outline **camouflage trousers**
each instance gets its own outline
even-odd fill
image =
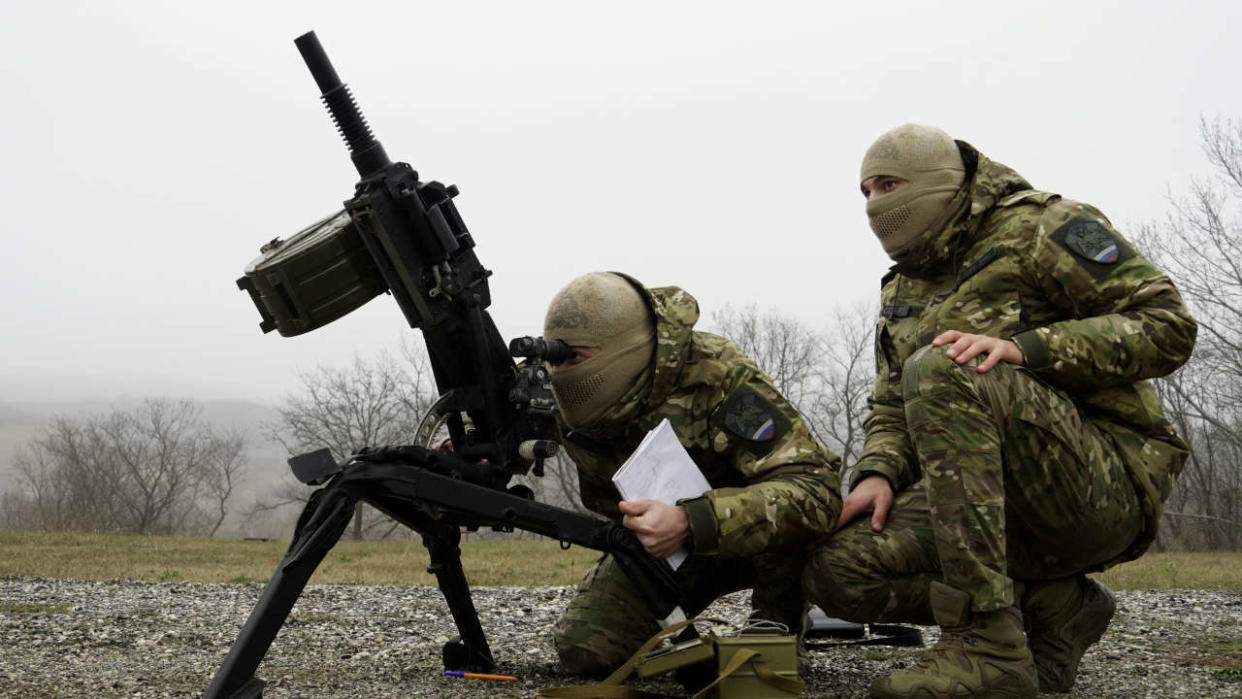
[[[883,531],[872,531],[868,515],[849,523],[813,552],[803,580],[811,600],[832,615],[859,622],[894,621],[934,624],[927,596],[929,583],[937,580],[971,594],[974,611],[990,611],[1015,604],[1014,580],[1059,579],[1118,559],[1138,536],[1144,524],[1138,494],[1110,436],[1082,416],[1070,398],[1018,366],[1002,363],[983,375],[975,371],[978,361],[959,366],[944,355],[943,349],[926,347],[913,354],[903,367],[903,391],[908,431],[921,469],[922,481],[896,496]]]
[[[647,640],[659,630],[656,615],[611,555],[605,555],[584,577],[567,609],[554,628],[554,642],[562,663],[568,671],[580,674],[600,674],[609,672],[622,664]],[[723,594],[752,588],[752,617],[780,622],[800,633],[808,607],[803,598],[800,582],[806,554],[787,552],[765,554],[749,558],[721,558],[714,556],[690,556],[675,573],[684,601],[683,610],[688,617],[696,616]]]

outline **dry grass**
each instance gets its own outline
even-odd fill
[[[1096,576],[1111,588],[1124,590],[1139,589],[1208,589],[1234,591],[1242,591],[1242,552],[1215,552],[1211,553],[1150,553],[1137,560],[1125,563]]]
[[[0,530],[0,576],[30,576],[96,580],[129,579],[159,581],[233,582],[266,582],[283,554],[288,542],[178,537],[157,537],[62,533],[13,532]],[[472,585],[568,585],[576,583],[599,555],[596,551],[575,547],[563,552],[555,541],[503,539],[463,543],[463,566]],[[1212,553],[1155,553],[1110,570],[1098,576],[1113,589],[1208,589],[1242,591],[1242,552]],[[435,584],[434,577],[426,572],[428,553],[418,541],[363,542],[344,540],[331,550],[312,578],[311,583],[380,584]]]
[[[0,530],[0,576],[28,576],[98,580],[127,579],[159,581],[230,582],[266,582],[283,555],[288,542],[180,537],[131,536],[67,533],[12,532]],[[469,581],[474,585],[566,585],[576,583],[600,554],[577,546],[563,552],[553,541],[505,539],[463,543],[462,561]],[[342,540],[326,557],[309,582],[356,584],[435,584],[435,577],[425,571],[430,559],[419,541],[385,541],[375,542]]]

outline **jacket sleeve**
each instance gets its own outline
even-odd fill
[[[1053,304],[1067,311],[1070,318],[1020,332],[1012,338],[1023,352],[1028,368],[1054,385],[1069,391],[1100,389],[1163,376],[1177,369],[1189,358],[1198,328],[1172,281],[1137,252],[1096,209],[1085,204],[1062,200],[1045,210],[1025,266],[1032,285],[1042,290]]]
[[[879,474],[886,478],[895,492],[906,488],[918,481],[920,474],[906,425],[904,402],[901,393],[901,367],[890,334],[890,321],[882,317],[877,322],[875,334],[875,383],[872,394],[868,401],[869,413],[864,422],[865,435],[863,449],[851,479],[851,488],[866,477]],[[891,292],[887,287],[881,297],[883,309]]]
[[[702,496],[682,501],[690,521],[693,552],[732,557],[749,556],[772,550],[793,550],[807,545],[814,537],[831,532],[840,511],[839,458],[818,445],[804,421],[762,375],[747,370],[735,372],[732,391],[716,406],[709,420],[708,432],[712,450],[723,454],[748,485],[710,490]]]

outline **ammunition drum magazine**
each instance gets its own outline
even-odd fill
[[[342,210],[311,225],[286,240],[275,239],[261,248],[261,255],[248,265],[237,282],[238,287],[248,292],[262,316],[261,330],[265,333],[275,329],[283,336],[294,336],[316,329],[353,311],[388,289],[349,215]]]

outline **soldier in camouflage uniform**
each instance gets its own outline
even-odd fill
[[[552,383],[561,415],[562,444],[577,466],[582,503],[595,512],[621,520],[654,556],[665,556],[686,545],[691,554],[675,573],[685,599],[684,612],[693,616],[722,594],[751,587],[756,617],[777,621],[799,631],[806,611],[799,579],[810,542],[835,528],[840,509],[839,458],[820,447],[795,409],[777,392],[767,374],[725,338],[692,330],[700,314],[694,297],[677,287],[646,288],[628,275],[595,273],[577,278],[555,296],[546,315],[544,337],[563,340],[572,347],[569,359],[552,370]],[[606,672],[621,664],[659,628],[654,613],[612,558],[606,556],[582,579],[576,596],[554,629],[555,644],[566,669],[583,674]],[[666,418],[713,490],[671,506],[649,500],[622,502],[610,479],[647,433]]]
[[[1153,542],[1163,503],[1189,452],[1165,419],[1150,379],[1166,375],[1188,360],[1197,328],[1171,281],[1138,253],[1096,208],[1033,189],[1020,175],[937,129],[907,124],[880,136],[864,157],[861,178],[872,228],[896,264],[883,281],[875,341],[877,373],[863,452],[842,510],[841,529],[814,554],[804,577],[811,599],[832,614],[853,620],[939,623],[943,636],[916,666],[875,682],[873,697],[1024,696],[1071,689],[1082,653],[1103,634],[1116,607],[1110,591],[1082,574],[1138,557]]]

